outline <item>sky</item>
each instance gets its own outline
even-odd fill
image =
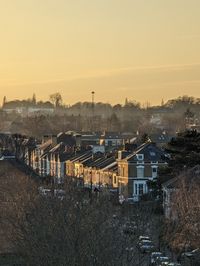
[[[5,94],[8,100],[30,98],[35,92],[37,99],[48,100],[51,93],[60,92],[66,104],[91,100],[91,91],[95,91],[95,102],[124,103],[125,98],[143,103],[148,102],[155,104],[160,104],[162,99],[166,100],[184,95],[200,97],[200,18],[199,14],[200,0],[0,0],[0,102]]]

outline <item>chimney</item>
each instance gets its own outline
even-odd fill
[[[49,140],[51,139],[51,135],[44,135],[42,139],[42,143],[44,143]]]
[[[57,135],[51,135],[52,144],[56,144],[54,145],[58,144],[57,141]]]

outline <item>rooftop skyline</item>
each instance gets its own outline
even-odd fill
[[[77,1],[67,0],[50,0],[46,1],[30,0],[7,1],[3,0],[0,4],[0,30],[1,34],[0,53],[0,98],[6,95],[9,100],[20,98],[29,98],[34,92],[38,98],[47,100],[50,94],[59,91],[62,95],[65,103],[70,104],[75,102],[91,100],[91,90],[96,92],[95,100],[112,103],[123,103],[125,98],[134,99],[143,103],[148,101],[154,104],[160,104],[162,99],[166,100],[187,94],[196,97],[200,97],[200,81],[199,77],[200,71],[200,19],[199,14],[200,4],[199,0],[173,0],[163,1],[127,0],[123,1],[117,0],[81,0]]]

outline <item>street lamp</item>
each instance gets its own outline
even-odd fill
[[[91,124],[92,128],[92,131],[94,131],[94,102],[95,92],[93,91],[91,92],[92,96],[92,126]]]
[[[91,92],[92,96],[92,114],[94,118],[94,102],[95,92],[93,91]]]

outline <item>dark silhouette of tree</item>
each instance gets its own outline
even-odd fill
[[[6,96],[4,96],[3,99],[2,107],[4,107],[4,106],[7,101]]]
[[[168,152],[169,157],[168,158],[168,166],[164,167],[159,170],[159,177],[158,181],[160,185],[165,182],[172,178],[181,172],[181,171],[186,170],[199,164],[200,160],[200,133],[195,130],[188,130],[177,134],[177,136],[171,139],[171,141],[166,145],[165,150],[167,154]]]
[[[133,247],[136,243],[137,235],[132,235],[131,239],[126,236],[121,234],[121,230],[123,223],[124,215],[114,218],[114,209],[106,194],[98,195],[93,195],[92,200],[89,199],[85,192],[79,189],[76,184],[70,181],[66,185],[65,189],[66,195],[61,199],[55,196],[53,188],[48,196],[43,196],[37,193],[36,186],[31,192],[31,186],[28,186],[27,182],[22,183],[16,179],[14,183],[18,183],[17,192],[21,190],[21,194],[17,193],[13,195],[13,203],[9,209],[9,213],[5,212],[4,218],[15,233],[10,235],[15,250],[23,259],[25,265],[34,265],[42,266],[47,265],[52,266],[56,265],[60,266],[65,265],[79,266],[90,265],[95,265],[99,266],[104,265],[132,265],[134,260],[136,265],[143,265],[145,257],[135,248],[134,253],[130,248],[130,253],[126,246]],[[141,228],[147,228],[147,222],[149,219],[149,212],[141,212],[140,222],[137,216],[132,218],[135,219],[135,226],[140,224]],[[4,193],[8,187],[3,188]],[[3,193],[5,196],[10,194]],[[141,220],[143,216],[143,225]]]
[[[52,94],[49,96],[50,100],[54,105],[56,107],[60,107],[62,103],[62,98],[61,94],[57,92],[57,93]]]
[[[169,167],[171,167],[173,171],[179,171],[183,169],[184,168],[189,168],[199,164],[200,158],[200,133],[195,130],[188,130],[186,131],[178,134],[177,137],[173,138],[172,139],[168,144],[166,147],[166,151],[170,154]]]
[[[195,113],[191,112],[190,108],[187,108],[186,112],[184,114],[185,118],[194,118],[194,114]]]
[[[32,99],[32,102],[35,106],[37,102],[36,100],[36,96],[34,92]]]
[[[53,107],[57,107],[54,111],[48,114],[44,111],[44,115],[48,121],[45,125],[47,132],[57,132],[59,128],[63,131],[63,127],[69,130],[86,131],[92,130],[93,131],[108,131],[112,130],[130,132],[134,132],[139,131],[141,135],[147,132],[148,134],[157,133],[161,130],[161,128],[171,135],[175,135],[176,133],[184,130],[194,124],[198,126],[198,121],[200,121],[200,99],[187,96],[185,96],[170,100],[163,105],[159,106],[143,107],[138,102],[126,99],[125,105],[117,104],[113,106],[107,103],[98,102],[94,104],[95,116],[93,119],[92,104],[90,101],[86,102],[79,102],[69,106],[62,104],[62,98],[59,92],[51,95],[51,102],[53,103],[47,102],[37,101],[37,107],[40,108],[52,109]],[[29,107],[33,107],[34,97],[28,100],[16,100],[8,102],[6,101],[2,110],[2,123],[1,127],[7,131],[16,132],[31,135],[31,127],[28,129],[25,123],[28,122],[24,118]],[[160,125],[154,124],[151,119],[154,115],[160,118]],[[117,119],[112,118],[112,126],[110,120],[114,113],[117,117]],[[22,114],[17,111],[10,112],[10,110],[18,110],[23,109]],[[61,125],[64,117],[65,125]],[[191,113],[195,114],[195,116],[191,118]],[[188,118],[188,123],[187,124],[185,114]],[[43,131],[38,128],[41,133]],[[7,114],[5,109],[8,109]],[[31,116],[34,114],[27,114]],[[73,122],[71,118],[73,115]],[[41,114],[37,114],[38,117]],[[186,111],[188,108],[189,112]]]
[[[108,120],[108,122],[110,126],[110,131],[116,132],[120,132],[121,130],[120,120],[119,119],[115,113],[114,112]]]
[[[171,248],[177,251],[184,251],[185,248],[189,247],[194,249],[200,246],[200,241],[199,237],[200,231],[200,175],[200,167],[199,165],[192,168],[187,171],[182,171],[180,175],[177,178],[176,187],[170,197],[171,215],[172,219],[166,222],[165,231],[165,237],[169,244]],[[192,264],[195,265],[200,265],[198,264]]]

